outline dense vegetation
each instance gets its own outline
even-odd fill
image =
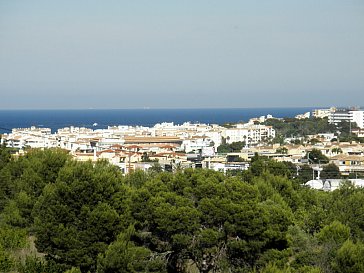
[[[217,152],[220,153],[240,152],[241,152],[242,148],[247,144],[244,142],[234,142],[230,144],[226,143],[226,141],[224,141],[222,142],[224,143],[217,147]]]
[[[268,119],[262,124],[266,125],[271,126],[276,130],[276,133],[285,137],[291,137],[311,135],[322,133],[336,133],[338,129],[335,125],[329,124],[327,118],[323,119],[319,118],[300,119],[290,118],[285,118],[281,120],[277,119]]]
[[[182,170],[174,174],[154,171],[147,173],[137,171],[123,178],[117,168],[101,161],[95,164],[72,161],[66,152],[60,150],[30,151],[24,156],[16,159],[10,156],[5,148],[0,147],[0,271],[28,273],[43,272],[99,272],[262,272],[266,273],[293,272],[364,272],[364,190],[355,188],[348,183],[331,193],[312,190],[300,185],[312,170],[305,168],[298,171],[289,164],[276,162],[255,156],[249,171],[227,175],[209,170]],[[34,237],[36,250],[31,250]]]
[[[289,118],[279,119],[268,119],[262,124],[266,125],[271,126],[276,130],[276,138],[272,141],[275,143],[283,143],[284,138],[291,137],[304,137],[308,135],[313,135],[327,133],[335,133],[336,137],[334,138],[342,142],[346,141],[347,142],[354,141],[364,143],[364,138],[357,137],[357,136],[351,133],[351,130],[357,127],[356,123],[349,123],[344,121],[336,125],[328,123],[328,118],[318,118],[310,117],[312,118],[304,119]],[[300,142],[297,138],[295,144],[299,144]],[[314,144],[315,139],[313,139],[311,144]]]

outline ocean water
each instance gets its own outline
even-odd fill
[[[110,109],[104,110],[98,109],[76,110],[0,110],[0,133],[6,133],[13,128],[21,128],[33,126],[51,128],[53,132],[60,128],[71,126],[87,127],[97,129],[113,125],[130,125],[153,126],[157,123],[166,122],[173,122],[176,124],[180,124],[184,122],[196,122],[212,124],[222,124],[228,122],[245,122],[254,117],[270,114],[276,117],[290,117],[310,111],[314,109],[313,107],[303,107],[299,108],[221,108],[215,109],[211,108],[205,109]],[[96,122],[98,126],[93,126]]]

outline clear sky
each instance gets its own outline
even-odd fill
[[[116,108],[161,107],[167,108],[188,107],[245,107],[346,106],[364,105],[364,0],[224,0],[104,0],[0,0],[0,109],[19,108]]]

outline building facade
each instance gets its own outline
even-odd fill
[[[355,109],[337,109],[329,114],[329,123],[337,125],[342,122],[354,123],[355,122],[359,128],[364,128],[364,112],[363,110]]]

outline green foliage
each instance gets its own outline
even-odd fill
[[[26,245],[26,231],[22,229],[14,228],[10,226],[4,225],[3,224],[0,228],[0,246],[4,249],[10,250],[25,247]]]
[[[335,260],[334,265],[335,272],[344,272],[351,273],[364,272],[364,244],[360,242],[354,243],[348,239],[337,252],[337,255]]]
[[[326,269],[325,271],[332,269],[332,265],[336,255],[337,251],[344,242],[349,238],[350,234],[350,228],[344,225],[337,221],[335,221],[330,224],[324,227],[321,230],[317,235],[316,233],[316,238],[318,238],[318,242],[320,242],[320,246],[318,255],[319,259],[316,263],[320,265],[320,267]]]
[[[234,176],[203,169],[182,169],[175,173],[147,171],[136,171],[123,177],[118,169],[105,162],[74,162],[62,151],[34,151],[24,157],[6,162],[0,171],[1,186],[0,229],[0,271],[39,272],[122,272],[294,272],[300,273],[337,272],[362,272],[362,264],[364,232],[364,189],[356,188],[348,182],[344,182],[340,189],[331,192],[315,191],[300,184],[312,178],[312,170],[307,164],[297,171],[293,164],[277,162],[256,154],[252,159],[251,168]],[[24,259],[19,257],[20,249],[25,247],[29,232],[36,237],[37,251],[46,254],[45,258],[38,258],[33,254]]]
[[[38,250],[47,253],[49,258],[59,263],[74,266],[79,266],[83,273],[96,268],[96,258],[98,254],[104,252],[109,244],[114,240],[122,225],[119,209],[123,198],[120,182],[121,178],[117,169],[103,162],[99,162],[94,165],[90,162],[85,163],[71,162],[60,171],[58,178],[54,184],[50,184],[45,187],[43,194],[38,200],[34,208],[35,230],[37,238],[36,245]]]
[[[74,268],[72,268],[68,270],[64,272],[66,273],[81,273],[81,270],[78,268],[72,267]]]
[[[292,259],[291,266],[294,268],[299,268],[305,265],[311,265],[315,264],[319,251],[317,242],[315,238],[311,235],[307,233],[297,226],[289,226],[287,234],[287,238],[289,246],[289,250],[292,252],[291,259]]]
[[[130,173],[125,176],[125,183],[130,186],[135,188],[139,188],[143,186],[149,179],[149,177],[147,173],[141,170],[137,170],[135,171]]]
[[[256,187],[242,182],[235,178],[227,178],[218,173],[200,170],[196,171],[187,170],[175,176],[164,174],[151,183],[147,182],[144,186],[146,190],[138,190],[132,198],[132,215],[136,220],[137,237],[154,252],[161,253],[170,252],[168,264],[176,271],[190,257],[202,273],[221,268],[226,264],[226,260],[231,260],[234,267],[238,267],[244,264],[252,267],[257,256],[266,250],[274,247],[285,248],[285,227],[290,223],[292,215],[284,201],[274,199],[259,203],[259,193]]]
[[[164,272],[166,267],[166,262],[163,257],[153,256],[151,251],[147,248],[140,246],[136,246],[134,242],[130,241],[131,237],[135,235],[135,231],[133,227],[129,227],[124,233],[119,234],[116,241],[109,245],[109,246],[105,253],[99,255],[98,260],[97,273],[109,273],[118,272],[122,273],[137,272]]]
[[[332,153],[340,154],[343,153],[342,149],[340,148],[334,148],[330,151],[332,151]]]
[[[277,266],[276,264],[272,263],[268,263],[261,271],[261,273],[289,273],[293,272],[291,270],[286,268],[282,269]]]
[[[26,231],[21,229],[11,227],[3,223],[0,217],[0,272],[8,272],[14,269],[16,265],[16,261],[12,255],[12,252],[18,249],[26,246]]]
[[[340,142],[350,142],[354,141],[360,143],[364,143],[364,138],[360,137],[359,137],[351,132],[352,129],[358,128],[357,124],[354,122],[349,122],[343,121],[339,123],[338,126],[340,132],[339,139]]]
[[[70,158],[67,152],[59,149],[49,149],[44,151],[38,150],[31,150],[25,155],[16,160],[9,161],[5,167],[0,170],[0,209],[4,209],[8,219],[12,221],[12,225],[22,227],[29,227],[32,221],[31,212],[35,203],[37,198],[41,195],[43,188],[49,183],[54,183],[60,170]],[[15,219],[11,219],[13,214]]]
[[[154,162],[152,166],[148,169],[149,172],[154,173],[159,173],[163,171],[163,169],[161,165],[157,162]]]
[[[12,200],[8,201],[3,210],[1,214],[2,222],[9,225],[16,227],[22,227],[22,228],[30,226],[31,217],[31,213],[33,205],[33,201],[25,192],[21,191],[21,192],[17,193]]]
[[[309,165],[305,164],[301,166],[298,172],[299,174],[299,176],[298,177],[301,182],[301,183],[305,183],[313,179],[313,170]]]
[[[3,246],[0,243],[0,272],[7,272],[11,271],[14,267],[15,263],[14,259],[12,258],[9,252],[5,250]]]
[[[21,273],[61,273],[65,271],[62,268],[55,264],[51,262],[47,262],[43,259],[38,257],[31,256],[27,256],[25,261],[24,264],[20,264],[17,268],[18,272]]]
[[[315,135],[313,134],[326,133],[334,133],[338,130],[336,126],[328,123],[327,118],[321,119],[322,118],[317,118],[301,119],[301,120],[290,118],[286,118],[282,120],[274,119],[270,119],[266,120],[263,124],[271,126],[276,129],[276,134],[285,137]]]
[[[221,145],[217,147],[217,152],[220,153],[240,152],[241,152],[242,148],[247,144],[244,142],[233,142],[230,144],[221,144]]]
[[[143,154],[141,158],[141,161],[144,162],[158,162],[158,159],[153,159],[155,160],[150,159],[149,154],[148,156],[147,152],[143,152]]]
[[[320,191],[313,191],[307,188],[302,188],[299,190],[300,194],[299,193],[301,203],[295,212],[295,221],[296,225],[309,234],[313,234],[319,232],[324,225],[324,221],[327,221],[329,203],[331,200],[329,193]]]
[[[289,142],[292,144],[297,145],[303,144],[303,141],[300,139],[293,139]]]
[[[317,149],[313,149],[307,153],[305,157],[306,158],[309,160],[309,163],[321,164],[328,163],[329,161],[329,159],[324,155],[323,155],[321,151]]]
[[[276,135],[271,141],[272,144],[278,144],[283,145],[284,143],[284,136],[281,134],[277,133]]]
[[[343,134],[341,136],[340,134],[339,141],[342,142],[350,142],[350,143],[354,141],[358,143],[364,143],[364,139],[363,137],[359,137],[353,134],[347,134],[349,135]]]
[[[251,159],[251,165],[249,171],[255,176],[261,176],[264,172],[268,172],[274,175],[279,176],[283,176],[289,177],[293,176],[291,175],[296,171],[291,168],[285,163],[272,160],[264,156],[260,156],[256,153]]]
[[[10,149],[6,148],[7,147],[3,144],[4,145],[0,145],[0,170],[10,162],[11,158]],[[1,136],[0,139],[1,141]]]
[[[288,153],[288,149],[285,147],[280,147],[276,149],[276,153],[283,154],[287,154]]]
[[[337,179],[341,178],[341,176],[340,171],[338,166],[333,163],[330,163],[330,164],[323,166],[323,170],[321,172],[320,177],[323,179]]]
[[[353,236],[361,240],[364,240],[364,189],[360,188],[356,188],[349,182],[347,182],[342,185],[340,189],[333,192],[329,201],[329,207],[328,209],[329,213],[327,217],[328,221],[333,221],[337,220],[343,223],[349,227]]]
[[[312,138],[314,139],[310,139],[309,143],[312,145],[314,145],[321,142],[319,141],[321,140],[316,139],[318,138]]]

